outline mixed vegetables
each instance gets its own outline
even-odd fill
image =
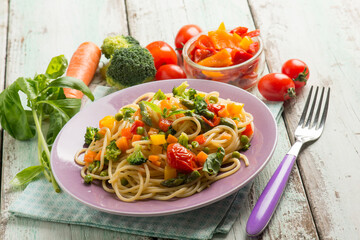
[[[213,175],[218,173],[226,152],[223,147],[211,148],[203,145],[208,141],[203,133],[219,125],[225,125],[237,130],[238,117],[242,110],[244,104],[234,103],[220,104],[218,98],[214,96],[206,100],[204,95],[191,88],[187,90],[188,82],[184,82],[179,86],[172,89],[172,96],[179,101],[173,101],[160,90],[149,99],[138,102],[138,109],[127,107],[122,108],[115,116],[107,116],[100,120],[99,128],[87,127],[85,135],[85,144],[96,144],[97,141],[101,141],[105,134],[104,127],[111,129],[115,126],[120,126],[125,120],[129,123],[128,127],[122,128],[120,136],[109,143],[106,147],[105,160],[117,161],[125,157],[130,165],[140,165],[148,161],[156,166],[164,168],[164,180],[161,185],[170,187],[180,185],[194,180],[201,175],[201,171]],[[175,120],[187,116],[194,116],[201,124],[201,133],[191,140],[185,131],[178,135],[172,124]],[[252,125],[248,124],[241,137],[241,150],[245,152],[250,146],[250,139],[253,133]],[[101,151],[95,152],[88,150],[84,157],[84,162],[95,167],[99,164]],[[139,141],[148,141],[149,150],[144,151],[141,145],[135,143]],[[161,117],[155,122],[149,110]],[[240,158],[240,152],[234,151],[231,155],[236,158]],[[232,135],[224,134],[224,139],[230,140]],[[134,150],[129,155],[126,151],[134,146]],[[160,156],[166,153],[166,160]],[[233,121],[226,120],[231,117]]]
[[[199,36],[193,44],[193,46],[189,55],[192,61],[200,65],[208,67],[226,67],[242,63],[252,58],[256,54],[259,49],[259,41],[252,39],[260,35],[260,31],[256,30],[248,32],[248,28],[244,27],[238,27],[230,31],[226,30],[224,23],[221,23],[218,29]]]

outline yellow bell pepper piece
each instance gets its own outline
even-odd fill
[[[226,31],[225,25],[223,21],[219,26],[217,30],[219,30]]]
[[[115,117],[113,116],[107,116],[105,117],[99,121],[99,127],[101,128],[106,127],[110,129],[110,131],[113,127],[115,122]]]
[[[240,43],[240,47],[246,51],[250,48],[249,47],[253,42],[253,41],[249,36],[245,36],[241,41]]]
[[[175,178],[177,176],[177,172],[175,168],[169,167],[171,166],[166,165],[164,169],[164,180],[169,180],[167,179]]]
[[[166,143],[165,135],[163,134],[153,134],[155,135],[150,135],[150,139],[153,145],[161,145]]]
[[[245,104],[239,103],[231,103],[227,104],[227,109],[230,115],[232,116],[239,115],[241,112],[244,105]]]

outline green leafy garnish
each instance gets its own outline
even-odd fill
[[[209,154],[205,162],[202,170],[212,175],[218,173],[220,169],[222,162],[223,159],[225,155],[225,151],[223,147],[219,147],[216,153]]]
[[[2,127],[13,137],[18,140],[27,140],[33,138],[37,132],[38,140],[38,158],[41,165],[27,168],[16,175],[13,181],[17,184],[23,184],[30,181],[42,171],[47,179],[52,183],[55,190],[59,192],[60,190],[52,174],[49,160],[51,147],[56,137],[66,122],[80,110],[82,100],[78,99],[65,98],[63,88],[70,88],[82,91],[89,99],[94,100],[94,97],[89,89],[83,81],[70,77],[60,77],[65,73],[68,63],[65,56],[61,55],[51,59],[45,74],[38,74],[31,78],[26,78],[20,77],[0,94],[0,122]],[[25,110],[20,99],[19,92],[23,92],[27,98],[27,107],[31,110]],[[43,122],[47,122],[45,127]]]

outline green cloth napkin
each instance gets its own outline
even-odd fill
[[[130,234],[134,234],[152,237],[156,237],[176,239],[210,239],[216,233],[228,233],[239,214],[241,203],[246,196],[248,191],[247,186],[236,193],[222,200],[205,207],[188,212],[165,216],[157,217],[133,217],[114,215],[106,213],[93,209],[82,204],[63,192],[61,194],[55,193],[51,185],[44,179],[38,179],[28,185],[24,191],[16,201],[10,206],[9,211],[16,216],[25,217],[42,220],[70,224],[75,224],[101,228]],[[282,103],[266,102],[273,114],[277,119],[281,116],[282,108]],[[98,86],[94,91],[95,98],[98,99],[114,91],[110,87]]]

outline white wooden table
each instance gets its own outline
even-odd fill
[[[44,0],[0,0],[0,92],[20,76],[32,76],[36,72],[44,72],[51,57],[63,54],[69,59],[79,44],[85,41],[93,41],[100,46],[105,36],[111,33],[131,34],[144,46],[155,40],[163,40],[172,45],[178,29],[185,24],[194,23],[205,29],[216,28],[222,20],[229,28],[241,25],[260,29],[265,46],[266,60],[270,72],[279,72],[283,62],[290,58],[299,58],[308,63],[311,73],[309,85],[330,86],[332,91],[330,106],[325,131],[319,140],[305,149],[300,155],[280,204],[268,227],[258,239],[360,239],[360,107],[360,30],[360,2],[347,0],[279,1],[234,0],[230,1],[214,0],[201,1],[129,0],[125,1],[115,0],[48,1]],[[0,239],[144,239],[148,238],[74,225],[60,224],[13,217],[8,213],[9,206],[22,192],[11,188],[9,182],[19,170],[36,163],[36,149],[27,149],[27,143],[15,140],[2,130],[0,137],[1,181],[1,218]],[[307,85],[299,96],[285,104],[285,111],[279,125],[278,147],[271,161],[251,184],[239,216],[230,233],[225,236],[216,236],[215,239],[246,239],[245,228],[247,219],[259,195],[293,140],[293,133],[310,87]],[[91,87],[104,83],[97,74]]]

